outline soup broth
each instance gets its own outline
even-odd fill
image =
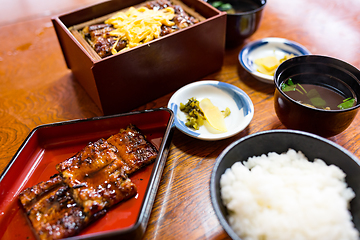
[[[257,9],[261,7],[262,5],[260,2],[248,0],[244,0],[238,1],[240,0],[235,1],[231,1],[227,0],[229,1],[211,1],[210,4],[222,11],[225,11],[230,14],[240,13],[249,12]]]
[[[239,13],[252,11],[257,9],[261,7],[261,4],[253,1],[242,0],[244,1],[235,1],[232,5],[235,12],[235,13]]]
[[[303,83],[299,84],[294,82],[290,79],[282,83],[282,89],[285,93],[289,97],[298,102],[309,107],[311,107],[328,110],[336,110],[350,108],[356,104],[355,100],[352,96],[348,96],[324,86],[310,84],[308,83]]]

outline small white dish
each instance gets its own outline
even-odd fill
[[[252,120],[254,113],[254,106],[250,98],[244,91],[233,85],[222,82],[210,80],[205,80],[203,81],[193,82],[181,88],[173,94],[169,101],[168,106],[174,113],[175,117],[174,124],[179,130],[188,135],[195,138],[210,141],[219,140],[231,137],[237,134],[246,128]],[[197,130],[185,126],[186,118],[186,114],[179,109],[180,103],[186,104],[190,98],[193,97],[199,101],[205,98],[209,98],[211,102],[221,110],[225,110],[228,106],[231,112],[229,116],[225,118],[225,122],[228,132],[220,132],[215,130],[206,123]]]
[[[296,56],[307,55],[311,54],[306,48],[299,44],[295,42],[286,39],[280,38],[265,38],[255,41],[251,42],[244,47],[241,51],[238,58],[239,58],[240,63],[244,68],[248,72],[254,76],[257,80],[267,83],[274,84],[273,76],[268,75],[261,73],[257,71],[257,65],[253,62],[257,59],[269,56],[274,56],[281,60],[286,54],[292,54]]]

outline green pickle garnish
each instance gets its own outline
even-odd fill
[[[185,125],[188,127],[193,128],[196,130],[198,130],[200,126],[202,126],[204,123],[205,118],[204,115],[199,106],[199,101],[197,100],[193,97],[194,98],[190,98],[186,104],[180,103],[180,110],[186,113],[187,113],[187,119]]]
[[[226,109],[221,111],[224,116],[224,118],[225,118],[230,115],[231,112],[229,108],[227,107]]]

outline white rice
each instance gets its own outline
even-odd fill
[[[342,240],[359,239],[359,234],[352,222],[352,216],[348,209],[350,200],[355,197],[353,190],[346,185],[344,172],[335,165],[327,166],[321,159],[316,159],[312,163],[300,152],[290,149],[287,153],[279,154],[271,152],[266,155],[251,157],[245,163],[238,162],[224,172],[220,180],[222,201],[230,212],[229,222],[235,232],[244,240],[325,240]]]

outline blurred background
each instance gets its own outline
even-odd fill
[[[31,20],[36,18],[49,16],[60,13],[73,10],[80,7],[99,2],[102,0],[79,0],[81,1],[65,0],[58,1],[50,0],[0,0],[0,26],[10,24],[21,21]]]

